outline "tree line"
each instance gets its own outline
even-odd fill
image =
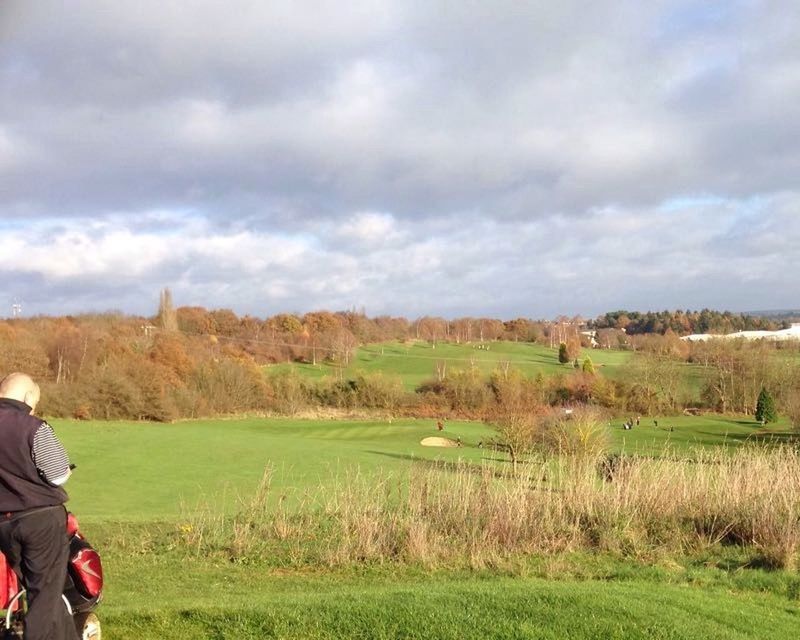
[[[792,317],[784,317],[777,319],[727,311],[717,311],[704,309],[699,311],[684,310],[666,311],[652,311],[642,312],[621,310],[605,313],[590,323],[594,329],[613,329],[624,330],[628,335],[645,334],[663,334],[670,331],[678,335],[701,334],[705,333],[724,334],[748,330],[767,330],[771,331],[789,328]]]
[[[0,321],[0,375],[16,370],[26,371],[42,382],[44,389],[42,409],[47,415],[88,419],[134,419],[167,420],[248,412],[294,413],[312,408],[365,409],[428,417],[460,416],[487,419],[511,406],[534,412],[544,407],[592,404],[614,413],[661,414],[692,408],[752,414],[761,388],[768,388],[780,413],[799,405],[800,373],[797,345],[733,341],[688,344],[672,332],[628,335],[619,329],[603,328],[610,342],[634,352],[629,364],[611,379],[592,365],[589,338],[578,320],[562,318],[552,322],[524,319],[505,321],[487,318],[445,319],[427,316],[413,320],[387,316],[371,318],[362,313],[317,311],[301,315],[284,313],[263,319],[199,307],[173,307],[169,293],[163,294],[157,315],[150,318],[113,313]],[[558,375],[528,377],[511,367],[501,366],[488,376],[469,365],[431,372],[431,378],[413,390],[406,390],[398,376],[356,373],[311,380],[288,368],[271,375],[267,364],[301,362],[338,364],[343,373],[359,345],[388,341],[425,340],[434,347],[437,343],[512,340],[539,343],[563,352],[564,368]]]

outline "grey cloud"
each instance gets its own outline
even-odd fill
[[[162,207],[191,207],[215,218],[248,217],[290,226],[300,217],[341,215],[355,209],[392,210],[403,216],[444,215],[471,209],[513,219],[560,212],[582,213],[592,206],[653,204],[675,195],[707,191],[736,196],[782,188],[797,169],[797,136],[787,117],[800,97],[800,87],[790,79],[798,62],[797,48],[790,46],[796,20],[783,14],[781,3],[745,5],[710,13],[697,4],[685,4],[678,20],[674,3],[608,4],[516,2],[473,5],[450,2],[398,5],[386,3],[355,14],[329,2],[313,14],[292,3],[240,3],[238,12],[214,3],[78,3],[67,12],[59,3],[5,3],[0,92],[11,97],[0,110],[0,123],[30,148],[34,157],[6,174],[5,215],[81,215]],[[181,133],[203,103],[217,110],[218,136]],[[669,45],[657,35],[671,24]],[[687,28],[699,19],[700,33]]]
[[[717,306],[738,309],[777,306],[800,295],[800,288],[791,276],[800,268],[800,258],[775,239],[779,233],[790,242],[800,236],[800,195],[792,191],[765,205],[750,233],[736,222],[749,213],[753,203],[717,200],[690,202],[669,210],[598,210],[579,219],[563,216],[511,225],[471,213],[447,224],[441,219],[410,221],[383,214],[354,215],[349,224],[367,221],[368,229],[359,237],[336,234],[331,226],[315,235],[243,230],[212,233],[213,227],[185,219],[165,234],[158,228],[128,231],[121,222],[88,230],[85,221],[62,221],[30,238],[20,231],[0,251],[19,245],[19,255],[34,255],[41,238],[49,238],[56,228],[78,235],[81,253],[88,255],[87,269],[76,267],[73,246],[64,242],[47,243],[48,263],[19,264],[14,260],[0,268],[10,293],[22,298],[29,312],[57,312],[119,308],[144,314],[152,313],[158,289],[170,285],[178,303],[222,307],[261,316],[288,310],[366,308],[369,313],[517,316],[552,317],[561,312],[596,314],[613,307],[664,308]],[[754,237],[762,250],[752,251]]]
[[[717,295],[721,307],[742,292],[724,281],[733,273],[792,291],[788,277],[773,273],[798,235],[795,184],[800,168],[800,132],[795,123],[800,94],[799,16],[787,1],[622,3],[614,2],[376,2],[356,8],[332,2],[316,3],[314,12],[297,2],[77,2],[69,4],[12,0],[0,3],[0,224],[12,230],[28,225],[48,244],[91,219],[100,242],[110,226],[140,239],[170,236],[180,250],[113,288],[76,275],[40,282],[56,310],[60,286],[98,292],[82,299],[96,309],[105,297],[128,304],[145,290],[176,281],[175,292],[205,305],[204,294],[232,307],[238,300],[269,301],[292,308],[360,305],[393,312],[497,310],[569,310],[578,298],[591,307],[656,305],[659,290],[678,306]],[[227,238],[239,234],[263,239],[274,253],[281,242],[303,248],[301,261],[256,259],[253,273],[199,250],[201,237]],[[367,213],[387,216],[394,226],[383,239],[347,227]],[[668,211],[670,203],[710,193],[721,201]],[[733,269],[719,269],[715,262],[738,254]],[[751,216],[747,204],[759,199],[769,204]],[[105,269],[105,257],[90,268]]]

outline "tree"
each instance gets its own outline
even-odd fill
[[[215,327],[215,333],[221,336],[230,337],[236,336],[240,328],[240,321],[237,315],[231,309],[214,309],[209,314]]]
[[[755,419],[759,422],[763,424],[775,422],[778,420],[773,398],[766,388],[762,387],[758,397],[755,415]]]
[[[161,292],[158,312],[157,317],[157,322],[160,327],[166,331],[177,331],[178,327],[177,314],[173,304],[172,295],[169,288],[164,288]]]
[[[595,374],[595,368],[592,361],[590,357],[587,356],[583,362],[582,369],[584,373],[591,374]]]
[[[795,430],[800,430],[800,390],[795,388],[790,393],[785,402],[785,409],[791,424]]]
[[[559,350],[558,359],[560,363],[565,364],[570,362],[570,356],[567,345],[566,343],[562,342],[559,346]]]
[[[513,471],[517,472],[517,464],[519,457],[533,450],[537,441],[537,417],[532,411],[511,406],[503,407],[489,424],[498,432],[502,442],[497,444],[498,448],[506,451],[509,455]]]

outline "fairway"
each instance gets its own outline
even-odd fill
[[[357,471],[363,474],[401,472],[415,459],[456,461],[460,459],[479,461],[488,453],[474,446],[446,449],[423,447],[419,440],[438,433],[434,420],[404,420],[392,422],[272,419],[239,419],[235,420],[205,420],[167,424],[124,422],[81,422],[56,420],[53,425],[78,467],[70,482],[71,507],[86,521],[124,521],[175,520],[201,502],[209,502],[231,514],[239,508],[239,497],[253,493],[267,468],[274,469],[274,492],[284,489],[317,489],[337,476]],[[478,423],[447,422],[444,434],[472,446],[491,435],[490,429]]]
[[[52,421],[78,466],[70,484],[70,507],[84,521],[84,532],[100,546],[108,578],[106,600],[100,610],[107,638],[196,640],[203,638],[380,638],[475,638],[647,638],[792,638],[797,627],[800,581],[793,572],[741,573],[705,568],[679,568],[670,560],[665,570],[622,564],[619,558],[579,560],[563,571],[531,557],[514,577],[486,570],[472,573],[463,569],[428,571],[418,567],[355,565],[350,568],[282,568],[266,559],[253,565],[225,562],[219,558],[187,557],[171,543],[172,536],[199,503],[206,502],[232,515],[241,507],[240,498],[253,495],[266,467],[274,468],[274,494],[318,490],[357,470],[365,478],[403,473],[430,460],[459,461],[507,466],[505,455],[475,445],[493,436],[491,429],[479,423],[447,422],[443,435],[463,440],[462,448],[432,448],[419,445],[422,438],[440,435],[433,420],[353,421],[248,418],[231,420],[201,420],[171,424]],[[655,429],[650,418],[631,431],[622,431],[618,420],[610,425],[614,450],[660,453],[666,446],[689,452],[693,446],[736,447],[762,430],[750,420],[700,416],[658,419],[673,430]],[[775,438],[786,434],[775,428]]]
[[[317,489],[339,476],[357,471],[363,475],[405,472],[414,461],[435,460],[504,464],[505,455],[477,445],[496,436],[490,428],[477,422],[447,421],[443,432],[437,432],[435,420],[356,421],[249,418],[230,420],[202,420],[163,424],[139,422],[87,422],[56,420],[52,423],[78,467],[70,482],[71,507],[86,521],[127,521],[176,520],[202,502],[209,502],[228,513],[237,511],[240,497],[252,494],[267,468],[274,470],[273,491]],[[772,438],[780,441],[789,437],[785,422],[765,430],[749,419],[711,416],[657,418],[659,429],[649,417],[631,431],[623,431],[620,420],[611,421],[610,436],[613,451],[650,455],[689,450],[698,446],[725,447]],[[462,440],[464,447],[443,449],[421,446],[422,438],[439,435]]]
[[[642,418],[639,426],[635,426],[630,430],[624,430],[622,426],[626,419],[615,419],[610,422],[611,438],[614,450],[631,454],[658,455],[665,453],[686,452],[699,447],[712,447],[729,448],[749,444],[790,442],[794,437],[787,419],[783,419],[772,425],[761,427],[753,418],[746,416],[733,417],[708,414],[695,416],[659,416]]]
[[[436,378],[437,364],[446,366],[449,371],[476,368],[486,376],[505,363],[531,377],[538,374],[547,375],[573,372],[572,364],[562,364],[558,362],[558,350],[533,343],[500,341],[487,343],[459,344],[445,342],[434,344],[423,341],[410,341],[405,343],[395,342],[369,345],[358,348],[352,362],[344,369],[332,363],[305,364],[301,363],[274,365],[266,368],[269,374],[292,369],[309,378],[341,375],[351,377],[359,372],[369,373],[376,372],[399,377],[407,390],[413,390],[422,383]],[[605,375],[613,378],[621,375],[625,365],[633,355],[630,351],[581,349],[580,361],[589,356],[597,368]]]

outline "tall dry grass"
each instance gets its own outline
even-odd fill
[[[800,539],[800,453],[791,448],[744,449],[732,453],[699,451],[690,459],[620,457],[610,460],[593,456],[556,456],[520,464],[517,474],[504,467],[461,464],[414,467],[405,475],[376,478],[355,473],[301,496],[273,495],[269,471],[254,497],[244,503],[238,516],[228,519],[200,509],[179,531],[181,544],[199,554],[222,553],[237,561],[264,560],[281,563],[338,565],[359,562],[412,562],[430,565],[449,564],[492,565],[521,554],[595,549],[642,557],[655,551],[685,553],[723,545],[737,545],[771,566],[796,569]]]

